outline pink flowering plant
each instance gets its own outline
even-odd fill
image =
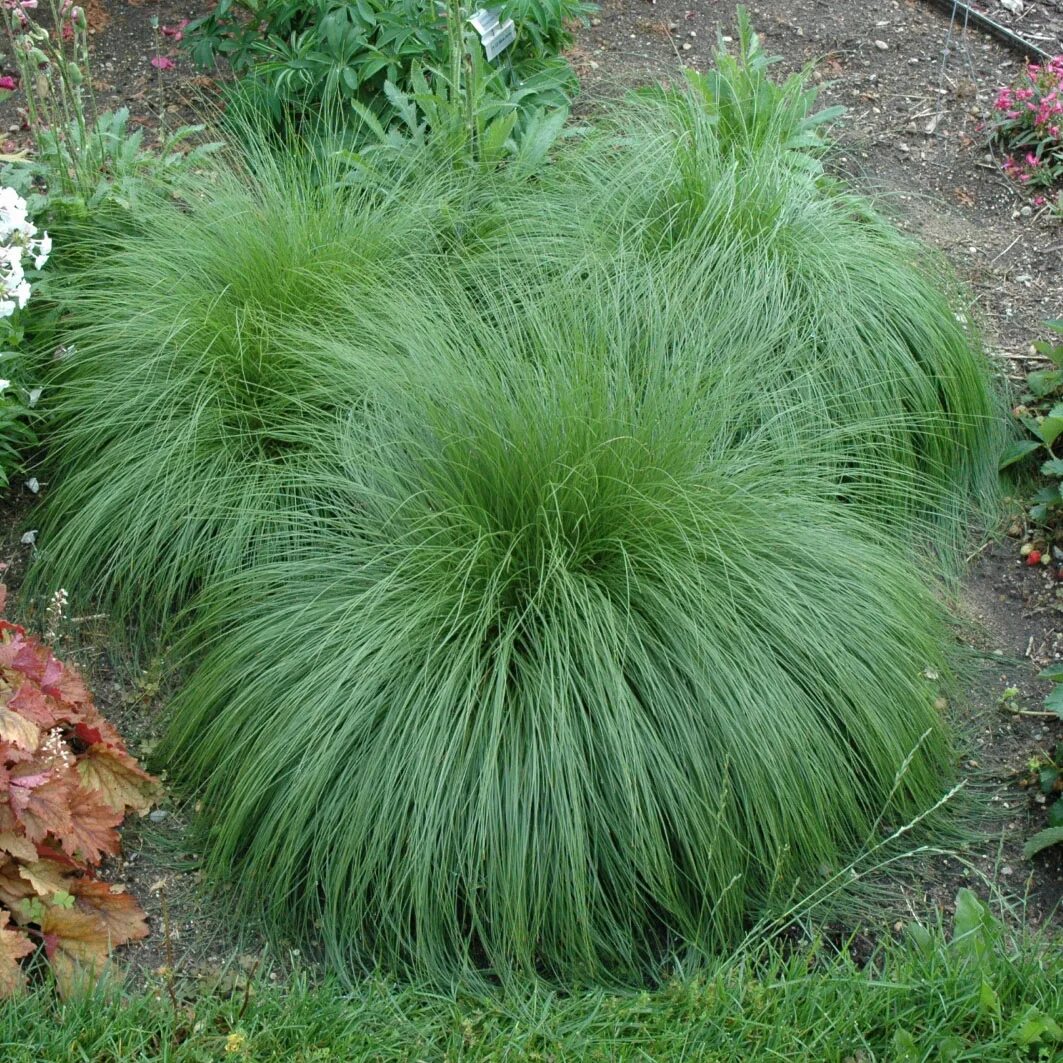
[[[988,125],[993,141],[1005,151],[1004,170],[1013,179],[1032,190],[1050,189],[1063,179],[1063,54],[1041,64],[1027,64],[1015,82],[998,90]],[[1044,196],[1038,196],[1042,204],[1046,201]]]

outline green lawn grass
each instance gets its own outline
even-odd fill
[[[974,1061],[1053,1060],[1063,1056],[1063,952],[1044,937],[1005,931],[982,904],[962,895],[956,930],[909,928],[901,940],[888,942],[863,966],[823,944],[744,952],[704,976],[675,980],[658,991],[619,995],[600,990],[568,996],[534,989],[517,998],[433,993],[372,978],[347,993],[331,982],[315,986],[301,973],[281,983],[259,975],[249,994],[241,987],[227,995],[209,991],[188,994],[178,981],[176,1013],[163,982],[130,995],[102,995],[58,1004],[47,988],[0,1006],[0,1056],[6,1063],[246,1060],[441,1061],[445,1060],[732,1061]]]

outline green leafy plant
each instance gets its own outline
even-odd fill
[[[388,81],[404,92],[411,91],[410,75],[414,67],[441,69],[448,65],[448,39],[455,23],[471,14],[471,10],[452,3],[443,14],[437,6],[413,0],[361,0],[357,3],[323,0],[220,0],[211,12],[187,26],[184,43],[199,66],[209,67],[222,55],[241,78],[230,95],[233,104],[266,111],[276,120],[338,106],[341,112],[352,100],[372,109],[387,126],[394,116],[393,102],[383,90]],[[496,81],[511,97],[532,79],[557,102],[566,103],[575,82],[560,53],[571,40],[570,24],[585,18],[594,7],[583,0],[515,0],[502,6],[502,19],[513,18],[517,39],[497,63]]]
[[[819,159],[828,147],[823,128],[845,114],[845,107],[835,106],[816,111],[818,89],[810,83],[807,71],[795,73],[781,83],[773,80],[769,71],[782,57],[768,55],[752,27],[746,7],[737,6],[737,40],[734,55],[721,35],[712,66],[704,73],[685,69],[686,90],[650,90],[643,94],[676,102],[676,118],[681,122],[691,114],[683,99],[684,91],[697,100],[712,127],[712,136],[720,151],[732,156],[751,157],[767,148],[783,151],[791,164],[819,175],[823,171]],[[700,121],[688,124],[688,133],[695,138],[703,127]]]
[[[77,670],[56,660],[47,647],[16,625],[0,620],[0,999],[26,988],[25,958],[39,952],[46,955],[61,991],[67,993],[103,973],[111,948],[148,935],[143,913],[131,895],[96,878],[95,871],[102,859],[121,850],[117,829],[128,811],[146,812],[157,795],[158,782],[140,768],[113,727],[97,711]],[[0,609],[7,590],[0,584]]]
[[[35,142],[34,153],[5,158],[1,179],[30,198],[32,212],[59,235],[63,256],[94,252],[108,230],[129,225],[141,199],[176,185],[184,174],[201,165],[217,143],[195,143],[204,126],[184,126],[165,136],[157,149],[145,148],[143,130],[130,129],[128,108],[106,113],[98,109],[93,91],[86,18],[82,6],[47,0],[52,29],[48,30],[35,16],[35,10],[13,2],[0,13],[12,55],[20,72],[19,79],[7,78],[0,98],[19,92]]]
[[[1063,843],[1063,770],[1063,743],[1056,748],[1054,754],[1032,759],[1029,765],[1030,773],[1020,784],[1039,792],[1046,804],[1047,825],[1028,840],[1024,848],[1024,856],[1028,859],[1039,852],[1054,845]],[[1041,672],[1041,677],[1050,679],[1056,684],[1045,705],[1063,718],[1063,685],[1063,665],[1055,665]]]
[[[217,876],[239,876],[241,892],[280,924],[323,937],[339,970],[377,961],[446,980],[458,974],[542,975],[567,981],[651,978],[674,952],[693,959],[735,941],[750,919],[836,863],[847,847],[938,798],[950,755],[929,674],[945,674],[939,610],[889,541],[815,483],[816,455],[773,453],[766,431],[750,434],[747,448],[707,459],[713,437],[687,369],[649,359],[635,375],[619,337],[557,317],[537,320],[533,338],[469,328],[461,333],[468,367],[407,373],[373,419],[352,424],[336,445],[344,471],[323,463],[315,478],[328,485],[335,512],[305,523],[291,556],[216,583],[184,648],[193,673],[173,703],[166,756],[184,782],[203,794],[206,866]],[[742,414],[724,370],[707,404],[725,418]]]
[[[1000,461],[1001,470],[1016,465],[1034,456],[1041,458],[1040,471],[1046,482],[1033,494],[1030,518],[1040,523],[1048,525],[1057,514],[1062,503],[1063,459],[1058,458],[1054,448],[1063,429],[1063,373],[1063,345],[1036,340],[1034,346],[1043,357],[1052,363],[1053,367],[1030,372],[1026,378],[1026,392],[1012,412],[1032,438],[1019,439],[1007,444]],[[1063,334],[1063,321],[1048,321],[1045,326]]]
[[[37,187],[47,191],[41,207],[56,225],[120,225],[133,217],[146,198],[157,194],[160,188],[177,188],[185,176],[204,165],[208,156],[220,148],[219,142],[195,142],[205,126],[184,126],[167,135],[159,147],[145,148],[143,129],[130,130],[128,108],[100,114],[92,125],[84,129],[76,123],[63,130],[42,130],[37,133],[38,155],[20,165]]]
[[[22,455],[37,440],[30,422],[32,409],[40,395],[40,390],[27,384],[24,357],[26,306],[32,293],[32,286],[27,275],[36,281],[52,250],[52,240],[47,232],[41,233],[30,217],[30,206],[14,187],[0,186],[0,346],[0,372],[12,374],[0,380],[0,484],[7,486],[11,472],[22,467]]]

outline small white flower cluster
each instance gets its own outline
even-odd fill
[[[38,230],[29,219],[26,201],[13,188],[0,186],[0,317],[8,317],[26,305],[32,289],[25,277],[24,256],[29,255],[35,269],[40,270],[46,263],[53,243],[47,233],[37,237]]]

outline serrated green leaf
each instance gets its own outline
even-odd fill
[[[1039,423],[1037,431],[1041,438],[1047,446],[1051,446],[1063,431],[1063,406],[1058,405],[1053,407],[1052,411]]]
[[[1023,849],[1023,858],[1029,859],[1038,853],[1054,845],[1063,843],[1063,826],[1045,828],[1028,839]]]
[[[1058,799],[1048,808],[1047,821],[1050,828],[1063,828],[1063,799]]]
[[[1016,1028],[1013,1036],[1020,1045],[1033,1045],[1040,1041],[1063,1041],[1063,1030],[1053,1017],[1045,1014],[1040,1008],[1031,1008],[1023,1017]]]
[[[1042,669],[1038,674],[1038,678],[1048,679],[1056,683],[1063,683],[1063,662],[1059,662]]]
[[[1001,455],[999,462],[999,468],[1004,469],[1040,449],[1042,444],[1035,440],[1021,440],[1009,443]]]
[[[1063,719],[1063,685],[1057,685],[1049,694],[1045,701],[1045,707],[1058,715]]]
[[[1027,377],[1027,385],[1034,396],[1038,398],[1043,398],[1063,387],[1063,369],[1054,369],[1050,370],[1042,370],[1031,372]]]
[[[1057,1021],[1033,1006],[1024,1016],[1015,1030],[1013,1036],[1020,1045],[1028,1045],[1037,1043],[1043,1040],[1054,1041],[1063,1040],[1063,1031]]]

